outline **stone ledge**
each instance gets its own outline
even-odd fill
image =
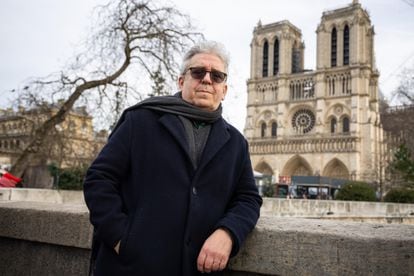
[[[92,228],[89,222],[89,214],[85,205],[63,204],[46,203],[34,202],[0,201],[0,216],[1,220],[0,227],[0,236],[9,238],[53,244],[67,246],[82,248],[90,248],[92,237]]]
[[[375,224],[300,218],[284,218],[264,215],[260,219],[256,228],[247,240],[237,257],[231,260],[230,267],[233,271],[241,271],[241,274],[233,273],[231,275],[254,275],[258,273],[266,275],[409,275],[414,273],[414,225]],[[75,260],[79,262],[78,257],[74,258],[62,256],[58,258],[55,254],[79,254],[80,249],[89,250],[91,242],[92,229],[89,223],[88,212],[84,205],[77,205],[27,202],[0,202],[0,236],[3,241],[7,240],[8,248],[12,248],[16,243],[14,251],[23,256],[27,255],[25,259],[31,261],[30,250],[22,250],[21,243],[41,245],[48,247],[60,246],[66,250],[53,250],[55,255],[50,257],[59,260]],[[48,268],[38,268],[34,262],[30,264],[28,273]],[[7,256],[4,246],[0,244],[0,249],[3,253],[3,258],[16,258],[11,255]],[[67,271],[61,271],[66,275],[79,275],[79,273]],[[76,267],[76,264],[65,263],[62,267]],[[0,262],[0,272],[11,268],[4,267]],[[60,266],[56,263],[53,267]],[[46,276],[49,271],[44,271]],[[83,255],[86,259],[88,254]]]
[[[261,210],[263,214],[274,216],[283,217],[330,218],[335,217],[342,218],[349,217],[364,218],[393,217],[398,218],[402,217],[414,219],[414,204],[379,202],[347,201],[323,200],[282,199],[278,198],[264,198],[263,205]]]
[[[231,269],[259,273],[267,275],[410,275],[414,274],[414,226],[410,225],[367,224],[362,223],[300,218],[281,218],[262,216],[256,228],[247,240],[239,255],[231,261]]]
[[[23,188],[0,188],[0,200],[11,201],[21,201],[42,202],[57,203],[80,204],[85,204],[83,195],[82,191],[63,190],[49,189]]]

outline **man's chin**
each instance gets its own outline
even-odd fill
[[[204,110],[209,111],[213,111],[214,109],[214,108],[211,104],[211,103],[201,100],[195,100],[193,104],[197,107]]]

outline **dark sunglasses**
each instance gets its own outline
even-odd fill
[[[203,67],[189,67],[187,71],[189,70],[192,78],[199,80],[205,79],[204,78],[207,73],[210,73],[210,77],[213,82],[216,83],[221,83],[225,81],[227,77],[227,74],[223,72],[213,69],[210,71],[207,70]]]

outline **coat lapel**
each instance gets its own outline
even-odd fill
[[[177,116],[171,114],[165,113],[159,120],[162,125],[168,130],[175,139],[176,141],[184,151],[189,159],[190,160],[191,160],[189,152],[188,142],[184,128],[180,120]]]
[[[212,125],[208,139],[201,158],[198,168],[202,169],[217,153],[227,142],[230,138],[230,135],[228,131],[228,127],[223,119],[220,119]],[[188,143],[184,127],[178,117],[174,115],[166,113],[159,120],[175,139],[180,146],[184,151],[189,159],[191,160]]]
[[[228,131],[228,127],[223,119],[220,119],[214,123],[211,128],[210,133],[199,164],[199,169],[202,169],[218,152],[227,142],[230,138],[230,135]]]

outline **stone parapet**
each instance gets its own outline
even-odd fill
[[[82,191],[63,190],[47,189],[23,188],[0,188],[0,201],[4,200],[7,201],[14,201],[37,202],[58,203],[81,204],[85,204],[83,195]]]
[[[414,204],[391,203],[385,202],[338,201],[332,200],[312,200],[294,199],[272,198],[263,198],[262,214],[281,217],[301,217],[312,218],[335,219],[333,218],[343,219],[352,218],[354,221],[360,219],[366,221],[380,219],[384,220],[393,218],[397,219],[402,218],[408,221],[414,220]],[[40,202],[45,203],[59,203],[78,205],[85,205],[84,198],[82,191],[55,190],[41,189],[11,188],[0,188],[0,201]]]
[[[237,257],[231,260],[229,275],[396,275],[412,275],[414,271],[414,225],[370,224],[350,222],[300,218],[287,218],[270,215],[265,210],[256,228],[247,240]],[[89,223],[88,211],[84,205],[10,201],[0,201],[0,266],[0,275],[86,275],[92,235],[92,228]]]
[[[287,218],[263,216],[252,234],[247,240],[239,255],[231,263],[231,269],[238,271],[245,271],[258,273],[266,275],[409,275],[414,275],[414,226],[408,225],[370,224],[362,223],[299,218]]]
[[[317,218],[329,219],[336,218],[346,219],[347,218],[364,218],[368,219],[381,218],[399,218],[414,219],[414,204],[397,203],[377,202],[349,201],[327,200],[311,200],[291,199],[269,198],[264,198],[263,205],[261,211],[262,213],[270,216],[285,217],[294,217]]]

